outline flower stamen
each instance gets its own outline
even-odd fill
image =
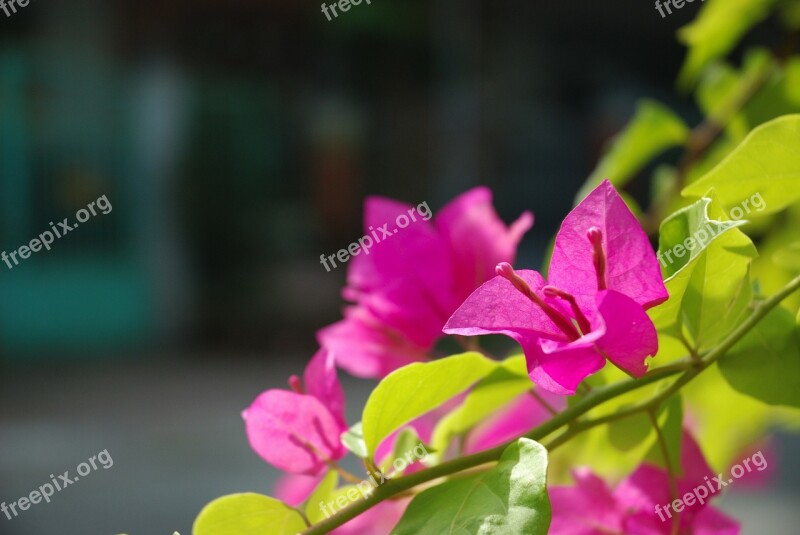
[[[569,319],[565,317],[557,310],[547,303],[539,296],[535,293],[525,280],[517,274],[509,263],[503,262],[497,265],[495,270],[497,274],[512,283],[514,287],[545,312],[545,313],[555,324],[570,340],[577,340],[581,335]]]
[[[603,238],[601,229],[592,226],[587,232],[587,237],[593,247],[593,261],[597,277],[598,290],[603,290],[607,289],[606,273],[607,265],[606,255],[602,243]]]
[[[563,299],[569,303],[582,334],[587,334],[592,331],[590,323],[579,307],[576,300],[573,295],[554,286],[547,285],[542,290],[545,296]]]

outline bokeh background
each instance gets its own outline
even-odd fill
[[[114,211],[95,218],[12,270],[0,263],[0,501],[11,502],[106,448],[115,466],[95,473],[10,521],[0,515],[0,535],[189,534],[192,520],[205,503],[220,495],[240,491],[269,492],[277,474],[248,449],[239,413],[261,390],[282,385],[289,373],[299,371],[315,349],[314,331],[339,319],[345,269],[327,272],[318,261],[359,238],[364,195],[377,194],[429,205],[435,211],[456,194],[479,183],[492,187],[498,212],[508,222],[530,208],[538,221],[521,246],[519,264],[539,265],[548,241],[611,135],[625,125],[640,97],[660,98],[694,125],[701,118],[692,102],[672,90],[684,54],[674,31],[694,17],[698,6],[690,4],[663,20],[650,2],[600,1],[372,0],[328,22],[316,2],[264,0],[69,0],[35,0],[10,18],[0,11],[0,249],[12,251],[104,194]],[[781,437],[773,444],[774,488],[768,492],[734,488],[721,505],[744,521],[744,533],[787,535],[799,524],[797,438]],[[351,421],[356,421],[371,384],[345,378]],[[745,40],[768,44],[775,33],[768,22]],[[633,182],[633,195],[649,195]]]

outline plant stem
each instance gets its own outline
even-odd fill
[[[655,411],[651,406],[646,412],[656,434],[657,441],[664,461],[668,476],[668,481],[671,501],[675,501],[678,497],[678,493],[677,484],[674,467],[669,455],[669,450],[667,446],[666,440],[658,423]],[[676,509],[675,514],[672,520],[672,524],[671,535],[678,535],[680,524],[680,514]]]
[[[627,379],[604,387],[594,389],[585,397],[550,420],[538,426],[523,436],[530,439],[540,441],[559,429],[573,423],[569,430],[550,442],[547,450],[552,450],[581,432],[596,426],[646,410],[650,410],[657,407],[721,357],[759,323],[761,319],[787,297],[800,288],[800,275],[773,296],[756,306],[752,314],[717,346],[706,354],[701,362],[686,370],[686,362],[681,362],[653,370],[638,380]],[[303,535],[323,535],[342,525],[381,502],[418,485],[498,460],[507,447],[515,443],[517,438],[497,447],[467,456],[450,460],[424,470],[386,482],[367,498],[349,505],[330,517],[302,532]],[[576,423],[575,420],[601,404],[616,397],[677,374],[684,370],[684,373],[666,389],[649,400],[637,406],[592,420]]]

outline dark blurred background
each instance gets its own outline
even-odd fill
[[[610,137],[631,117],[638,98],[651,97],[665,101],[692,122],[699,118],[691,102],[674,95],[673,82],[684,55],[674,31],[697,14],[692,4],[663,20],[650,2],[589,1],[371,0],[328,22],[318,2],[262,0],[33,1],[9,18],[0,10],[0,249],[12,251],[104,194],[113,206],[111,214],[98,216],[12,269],[0,263],[0,500],[13,501],[106,448],[116,463],[9,521],[0,515],[0,534],[188,534],[194,516],[211,498],[234,491],[269,492],[276,474],[249,450],[238,413],[262,390],[283,384],[289,373],[299,371],[315,349],[314,331],[339,318],[345,269],[326,272],[318,260],[361,237],[362,198],[375,193],[438,208],[463,190],[482,183],[492,187],[500,216],[510,222],[526,209],[534,210],[538,222],[520,247],[520,264],[537,265],[551,236]],[[765,533],[791,515],[798,496],[784,489],[779,494],[728,501]],[[354,422],[370,386],[347,378],[349,413]],[[631,191],[643,200],[649,194],[634,183]],[[770,42],[769,24],[755,38]]]

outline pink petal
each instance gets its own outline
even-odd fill
[[[533,226],[533,215],[528,212],[522,214],[518,220],[509,227],[499,218],[492,204],[492,193],[487,187],[477,187],[462,194],[440,210],[435,219],[436,227],[448,245],[455,268],[453,279],[449,283],[455,287],[456,306],[468,296],[474,289],[495,276],[494,267],[501,262],[514,263],[517,247],[523,236]]]
[[[520,292],[505,278],[496,276],[474,291],[450,318],[443,329],[445,333],[469,336],[489,334],[505,334],[519,341],[524,337],[533,337],[540,336],[560,340],[566,338],[561,331],[543,311]],[[539,273],[531,270],[521,270],[516,273],[525,280],[534,292],[538,293],[546,283]]]
[[[456,306],[449,293],[453,268],[452,260],[442,239],[437,233],[431,221],[423,221],[420,215],[416,215],[417,221],[411,223],[405,228],[396,228],[397,217],[407,215],[416,208],[411,205],[380,197],[369,197],[365,203],[364,228],[365,235],[374,243],[372,247],[361,252],[351,260],[348,272],[348,286],[360,292],[379,292],[390,286],[401,284],[405,287],[412,286],[421,286],[434,303],[435,308],[449,311]],[[384,236],[383,227],[390,232],[390,236]]]
[[[326,407],[316,397],[282,390],[268,390],[260,395],[242,414],[245,421],[247,435],[252,448],[269,463],[283,470],[294,473],[314,475],[324,468],[326,459],[336,460],[344,456],[346,452],[339,439],[340,435],[344,430]]]
[[[661,271],[652,246],[641,226],[609,181],[605,180],[582,201],[565,219],[557,236],[548,274],[550,283],[575,295],[583,308],[592,308],[598,287],[593,261],[593,249],[585,234],[592,226],[602,230],[604,250],[607,256],[607,288],[621,293],[631,298],[644,307],[649,308],[666,300],[668,295],[662,280]]]
[[[707,507],[698,513],[692,525],[692,535],[739,535],[741,528],[740,523],[724,514],[714,507]]]
[[[335,361],[333,354],[327,350],[321,349],[313,357],[305,369],[303,381],[307,393],[315,397],[328,408],[331,413],[337,420],[341,427],[346,428],[344,394],[336,372]]]
[[[641,377],[647,370],[645,359],[656,354],[658,349],[658,339],[655,327],[641,305],[630,298],[616,291],[600,291],[597,296],[597,304],[599,312],[605,323],[605,333],[595,344],[611,362],[636,377]]]
[[[359,300],[359,305],[369,309],[370,313],[381,323],[402,334],[405,339],[420,347],[431,347],[442,335],[442,329],[451,312],[439,308],[435,300],[428,294],[423,286],[414,284],[396,284],[387,287],[382,291],[364,295]]]
[[[345,319],[318,331],[317,335],[320,345],[332,352],[338,366],[346,370],[354,376],[366,378],[382,378],[397,369],[410,363],[427,359],[427,348],[416,346],[402,334],[384,325],[362,307],[350,307],[345,312]]]
[[[705,484],[705,476],[711,477],[716,475],[708,464],[698,444],[691,434],[684,430],[681,441],[681,462],[682,474],[680,481],[683,486],[693,488]]]
[[[593,332],[573,342],[568,343],[530,338],[521,341],[526,357],[529,375],[534,383],[540,387],[553,393],[561,395],[573,395],[578,385],[588,376],[602,369],[605,364],[605,358],[595,349],[594,344],[603,334],[603,330]]]
[[[619,503],[631,510],[639,511],[661,523],[655,511],[657,505],[664,506],[672,501],[667,474],[665,470],[649,465],[641,465],[627,478],[620,483],[614,492],[614,496]]]
[[[275,486],[274,492],[274,496],[278,499],[294,507],[298,506],[308,498],[321,480],[321,476],[308,476],[293,474],[283,474],[278,480]]]
[[[578,469],[572,473],[577,483],[573,487],[552,487],[548,489],[552,510],[552,518],[549,535],[600,535],[606,533],[621,533],[622,521],[622,513],[605,482],[593,474],[587,469]]]

